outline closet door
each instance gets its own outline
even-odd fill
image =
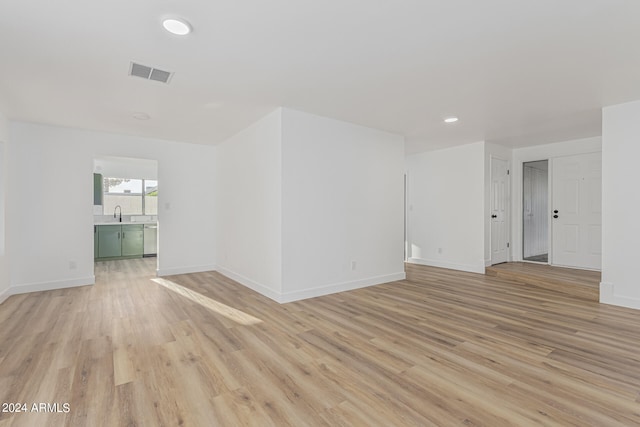
[[[601,166],[601,153],[590,153],[581,155],[553,158],[552,213],[552,239],[553,243],[552,264],[562,266],[585,268],[599,270],[601,266],[601,183],[602,179]]]

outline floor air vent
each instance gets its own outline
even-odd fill
[[[166,71],[147,66],[133,62],[131,62],[130,70],[129,71],[129,75],[139,77],[150,80],[158,81],[164,83],[168,83],[171,78],[173,73]]]

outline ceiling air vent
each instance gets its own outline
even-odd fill
[[[129,75],[139,77],[164,83],[168,83],[171,78],[173,73],[166,71],[147,66],[133,62],[131,62],[130,70],[129,71]]]

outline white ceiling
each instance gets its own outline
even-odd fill
[[[83,0],[9,0],[0,2],[0,110],[12,119],[201,143],[219,143],[280,105],[406,135],[408,153],[483,140],[516,147],[600,135],[602,106],[640,99],[640,1],[636,0],[258,0],[114,0],[98,2]],[[168,85],[127,76],[131,60],[176,73]],[[191,23],[195,32],[183,38],[166,33],[159,22],[166,15],[184,16]],[[452,114],[461,117],[458,123],[446,126],[441,119]],[[152,118],[143,122],[132,117],[135,112],[147,112]]]

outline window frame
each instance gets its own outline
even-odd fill
[[[112,176],[103,176],[103,187],[102,191],[103,195],[103,202],[102,209],[103,215],[111,215],[111,212],[105,212],[105,208],[107,204],[105,202],[107,195],[112,194],[108,192],[108,186],[104,185],[105,181],[109,179],[136,180],[141,182],[141,193],[129,193],[128,192],[128,197],[134,197],[138,196],[141,197],[141,213],[125,213],[123,214],[132,216],[143,215],[143,216],[150,215],[157,215],[157,212],[152,214],[146,213],[146,181],[155,181],[156,193],[158,190],[158,179],[132,178],[123,178]],[[127,194],[127,193],[112,193],[115,194]]]

